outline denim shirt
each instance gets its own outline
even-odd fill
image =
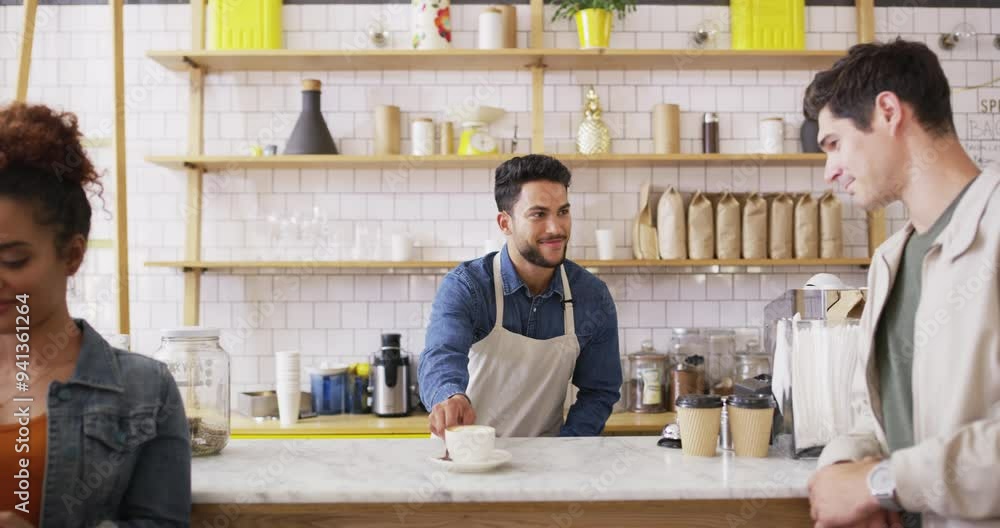
[[[494,252],[483,257],[463,263],[446,275],[433,303],[424,349],[419,362],[418,379],[422,401],[428,409],[455,394],[465,392],[469,382],[468,362],[470,346],[485,338],[493,329],[496,319],[496,305],[492,266]],[[568,259],[564,264],[572,293],[576,331],[581,350],[574,369],[572,382],[579,390],[576,401],[570,409],[559,436],[593,436],[601,433],[614,405],[619,399],[622,380],[616,308],[605,283]],[[517,273],[505,247],[500,251],[504,301],[503,328],[534,339],[549,339],[564,335],[563,288],[558,268],[545,292],[533,297]]]
[[[164,364],[145,356],[113,348],[84,320],[75,320],[82,333],[82,345],[74,373],[67,383],[52,382],[49,388],[47,449],[40,528],[106,526],[141,527],[190,526],[191,505],[191,456],[188,425],[178,388]]]

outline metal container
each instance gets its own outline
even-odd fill
[[[719,444],[720,449],[731,451],[733,448],[732,437],[729,420],[728,409],[728,396],[722,396],[723,408],[721,416]]]
[[[244,415],[255,418],[278,418],[278,410],[277,395],[276,391],[258,391],[256,392],[243,392],[238,395],[237,410]],[[313,408],[312,394],[308,392],[301,392],[300,414],[300,418],[307,418],[315,415]]]
[[[372,360],[372,370],[370,380],[372,396],[372,412],[378,416],[389,417],[408,416],[411,410],[410,399],[413,390],[410,383],[410,363],[409,358],[402,350],[400,346],[400,334],[382,334],[382,347]]]

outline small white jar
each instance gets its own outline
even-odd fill
[[[487,7],[479,16],[478,39],[478,49],[503,49],[504,37],[503,16],[500,9],[493,7]]]
[[[761,152],[767,154],[782,154],[784,151],[784,122],[782,118],[778,117],[769,117],[761,120],[759,124],[759,137]]]
[[[415,156],[428,156],[434,154],[434,146],[435,142],[434,129],[434,122],[429,118],[416,118],[411,124],[411,153]]]

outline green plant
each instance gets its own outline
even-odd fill
[[[562,19],[571,20],[578,11],[588,9],[603,9],[616,13],[619,19],[624,19],[626,14],[636,10],[636,0],[552,0],[551,4],[558,6],[552,18],[552,22]]]

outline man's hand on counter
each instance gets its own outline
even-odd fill
[[[869,457],[861,461],[832,464],[821,469],[812,477],[808,485],[812,519],[816,522],[816,528],[849,527],[886,527],[899,526],[899,514],[882,509],[870,492],[866,477],[879,460]]]
[[[439,403],[433,407],[429,416],[431,433],[443,439],[446,428],[458,425],[471,425],[475,423],[476,419],[476,414],[467,396],[463,394],[455,394],[444,401]]]

